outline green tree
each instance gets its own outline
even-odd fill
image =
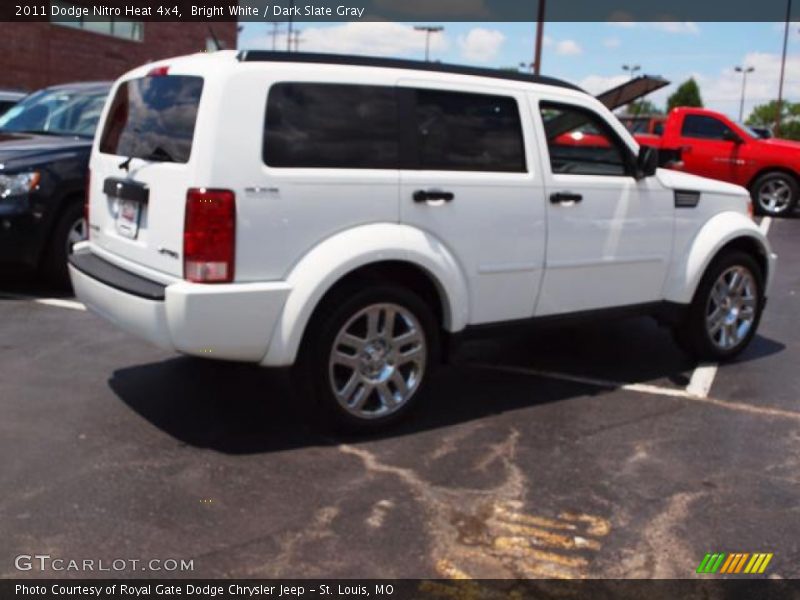
[[[800,103],[782,102],[782,121],[780,133],[780,138],[795,140],[800,140]],[[755,106],[745,122],[749,125],[768,127],[772,128],[775,123],[777,115],[777,100],[773,100],[767,103]]]
[[[698,85],[694,78],[691,78],[680,85],[674,93],[670,95],[667,101],[667,110],[668,112],[677,107],[703,107],[703,103]]]
[[[659,107],[649,100],[640,100],[629,105],[628,109],[630,115],[660,115],[664,114],[663,109]]]

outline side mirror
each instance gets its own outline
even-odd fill
[[[636,161],[636,179],[642,179],[654,175],[658,167],[659,162],[658,149],[649,146],[644,145],[640,146],[638,157]]]
[[[723,140],[731,142],[735,144],[741,144],[743,141],[735,132],[729,129],[725,129],[723,133]]]

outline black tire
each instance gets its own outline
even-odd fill
[[[368,433],[382,430],[404,418],[419,402],[439,360],[440,352],[439,326],[431,308],[415,293],[405,288],[391,284],[371,284],[366,282],[360,285],[347,285],[328,295],[317,309],[307,328],[294,371],[295,386],[303,393],[311,410],[319,417],[323,427],[353,433]],[[355,369],[349,372],[350,367],[331,366],[335,340],[346,326],[356,328],[367,323],[367,315],[353,320],[361,312],[379,305],[401,307],[406,313],[399,311],[390,336],[395,332],[401,333],[408,322],[405,318],[409,313],[416,320],[414,331],[418,329],[424,344],[424,358],[418,359],[422,369],[417,380],[412,377],[413,365],[409,368],[409,381],[416,381],[407,389],[413,389],[408,398],[387,414],[376,413],[368,418],[354,414],[355,409],[348,411],[340,402],[332,388],[351,377],[361,377]],[[358,383],[353,397],[365,395],[364,411],[373,407],[378,411],[383,402],[378,390],[364,383]],[[406,370],[401,372],[400,343],[396,347],[389,345],[389,351],[396,352],[387,359],[396,366],[384,366],[405,377]],[[394,383],[387,382],[389,391],[402,394]],[[366,350],[354,351],[353,358],[365,356]],[[365,328],[364,339],[371,338]]]
[[[71,203],[64,209],[52,231],[42,266],[44,275],[48,281],[62,289],[70,289],[70,283],[67,265],[68,256],[71,252],[71,245],[69,241],[69,236],[76,224],[82,221],[84,217],[82,203]],[[85,222],[83,225],[85,233]]]
[[[674,331],[676,340],[683,350],[699,360],[716,361],[727,361],[739,354],[749,343],[757,331],[764,305],[764,276],[756,260],[750,255],[741,251],[729,251],[714,259],[706,271],[698,287],[685,319]],[[754,287],[754,317],[747,333],[730,348],[720,347],[719,342],[713,339],[707,327],[707,315],[709,311],[712,289],[720,277],[734,267],[746,269],[752,276]]]
[[[787,173],[778,171],[773,171],[760,176],[751,187],[751,196],[753,203],[754,210],[757,214],[762,215],[775,217],[784,216],[791,214],[797,206],[800,195],[800,185],[795,177]],[[772,189],[781,188],[788,190],[790,194],[788,203],[773,207],[769,206],[763,199],[764,195],[768,195],[772,185]]]

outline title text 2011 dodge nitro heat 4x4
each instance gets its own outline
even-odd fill
[[[767,241],[750,217],[748,191],[738,186],[657,168],[653,149],[641,149],[605,106],[573,86],[552,79],[427,63],[295,53],[222,52],[163,61],[130,72],[115,83],[90,160],[89,238],[71,257],[70,273],[78,297],[94,311],[160,346],[193,355],[278,367],[296,365],[303,385],[332,420],[354,428],[374,428],[399,418],[418,400],[447,342],[480,326],[523,320],[647,312],[673,325],[682,347],[703,358],[725,359],[742,350],[756,331],[776,262]],[[584,146],[561,142],[588,129],[605,138],[604,145]]]

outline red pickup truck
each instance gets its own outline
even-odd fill
[[[634,132],[634,136],[640,144],[656,147],[663,153],[674,153],[679,159],[671,164],[669,168],[742,185],[750,191],[755,210],[761,214],[777,216],[789,213],[796,207],[800,193],[800,143],[781,139],[760,139],[758,135],[720,113],[700,108],[676,108],[665,117],[661,135]]]

